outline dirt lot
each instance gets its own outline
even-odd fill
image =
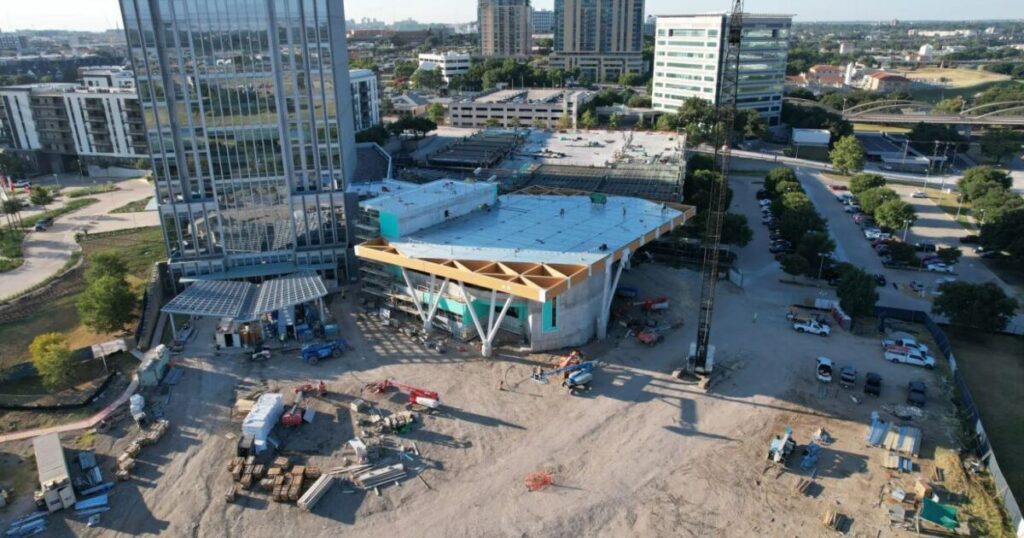
[[[591,391],[571,397],[555,382],[543,386],[527,379],[534,365],[554,362],[554,356],[501,349],[492,359],[480,359],[472,347],[438,356],[357,312],[351,300],[331,305],[355,349],[342,358],[308,367],[292,353],[254,364],[212,349],[211,327],[205,323],[179,363],[187,372],[162,405],[172,424],[171,434],[141,454],[137,478],[117,486],[111,495],[113,508],[93,530],[68,515],[52,518],[51,528],[88,536],[165,535],[278,537],[284,524],[296,535],[585,536],[820,536],[825,532],[818,519],[827,508],[852,516],[851,536],[893,536],[880,502],[890,482],[910,490],[919,471],[927,477],[936,445],[950,446],[948,390],[935,372],[882,362],[877,340],[839,333],[827,339],[794,333],[784,319],[785,305],[802,299],[803,289],[763,291],[721,286],[714,337],[719,347],[718,381],[709,394],[671,376],[695,331],[696,273],[645,264],[623,275],[624,284],[638,286],[644,294],[672,296],[673,308],[662,316],[686,322],[656,347],[641,346],[616,325],[606,341],[588,346],[583,352],[601,363]],[[345,493],[336,485],[311,514],[257,495],[226,505],[222,497],[232,482],[225,468],[240,427],[229,417],[235,395],[261,385],[285,388],[313,379],[325,379],[331,392],[313,426],[280,435],[288,452],[327,469],[339,464],[342,445],[351,433],[345,402],[360,395],[363,386],[386,377],[439,391],[444,405],[442,413],[427,418],[403,438],[418,442],[424,468],[420,473],[430,488],[416,478],[384,489],[381,496]],[[904,400],[907,381],[925,379],[930,391],[924,419],[912,422],[924,430],[924,446],[913,475],[893,477],[881,467],[884,450],[863,446],[870,412]],[[770,466],[765,459],[769,440],[789,425],[803,445],[822,426],[835,438],[818,460],[812,497],[793,492],[797,478],[808,476],[795,456],[786,470]],[[825,353],[840,364],[878,372],[885,378],[882,399],[865,399],[862,392],[819,383],[814,376],[814,358]],[[551,471],[555,484],[540,492],[528,492],[523,482],[529,472]],[[98,434],[92,442],[111,462],[126,438]],[[386,408],[400,409],[401,398],[378,399]],[[2,473],[24,470],[25,463],[0,467]],[[3,449],[24,455],[29,444]],[[0,511],[4,522],[18,512]]]
[[[975,86],[981,83],[1010,80],[1008,76],[982,70],[947,68],[925,68],[906,71],[904,75],[912,80],[939,84],[951,88],[962,88]]]

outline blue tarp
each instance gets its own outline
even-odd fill
[[[872,422],[869,429],[866,441],[869,446],[881,446],[884,442],[887,433],[890,425],[885,421],[880,419],[877,411],[872,411]]]

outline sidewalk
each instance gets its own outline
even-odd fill
[[[83,420],[68,424],[63,425],[16,432],[0,435],[0,444],[7,442],[16,441],[35,437],[51,433],[60,433],[85,429],[93,427],[112,413],[116,408],[125,403],[137,388],[137,379],[133,376],[132,381],[122,394],[115,401],[108,405],[102,410],[91,417]]]
[[[140,227],[155,226],[159,224],[157,211],[119,214],[109,214],[110,211],[133,201],[143,199],[154,194],[153,186],[145,180],[134,179],[117,183],[121,190],[90,196],[100,201],[68,214],[57,218],[51,228],[42,232],[28,232],[22,244],[24,263],[14,270],[0,274],[0,298],[10,297],[39,284],[60,271],[71,256],[79,247],[74,238],[76,232],[85,227],[90,232],[102,232]]]

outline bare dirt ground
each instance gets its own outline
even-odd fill
[[[623,284],[638,286],[644,295],[673,297],[672,310],[661,315],[686,322],[655,347],[641,346],[616,324],[606,341],[589,345],[583,352],[601,363],[591,391],[572,397],[555,382],[543,386],[527,379],[534,365],[554,363],[555,356],[502,349],[491,359],[480,358],[472,346],[439,356],[362,314],[351,299],[331,305],[354,349],[340,359],[305,366],[295,354],[279,354],[266,363],[248,363],[239,355],[213,352],[211,327],[205,324],[180,361],[186,375],[169,391],[164,409],[172,424],[171,434],[141,454],[136,478],[116,486],[99,528],[89,529],[69,513],[50,518],[53,532],[86,536],[282,536],[493,536],[824,536],[820,515],[830,508],[853,518],[849,536],[895,536],[880,505],[890,481],[912,489],[912,474],[893,479],[881,466],[884,450],[863,446],[870,412],[903,400],[908,379],[926,379],[930,390],[926,418],[913,423],[925,429],[924,448],[915,470],[926,474],[935,444],[949,446],[948,399],[938,376],[922,369],[882,362],[878,341],[841,332],[827,339],[794,333],[784,319],[785,304],[802,299],[803,290],[765,294],[721,284],[715,329],[719,360],[716,385],[707,393],[671,376],[695,332],[696,273],[644,264],[623,275]],[[443,412],[427,418],[403,438],[417,442],[424,467],[420,476],[383,489],[382,494],[345,493],[336,485],[311,514],[258,493],[227,505],[222,498],[232,483],[226,468],[240,428],[229,416],[236,395],[261,386],[287,389],[297,383],[324,378],[332,394],[318,404],[318,419],[296,432],[278,432],[288,453],[326,469],[340,464],[342,445],[352,433],[346,402],[359,396],[364,385],[387,377],[440,392]],[[806,445],[814,431],[823,426],[836,440],[825,448],[817,466],[813,497],[793,492],[795,481],[810,474],[799,469],[797,456],[786,469],[769,466],[765,458],[770,438],[793,426],[798,443]],[[814,358],[824,354],[838,362],[881,373],[885,379],[882,398],[864,401],[863,393],[820,384],[814,377]],[[94,440],[108,468],[127,437],[124,428]],[[551,471],[555,484],[539,492],[528,492],[523,481],[529,472]],[[386,408],[400,409],[402,397],[373,398]],[[0,524],[20,514],[6,511]]]

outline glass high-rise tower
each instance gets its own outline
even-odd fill
[[[305,269],[315,270],[329,282],[348,280],[351,240],[345,216],[355,215],[355,201],[343,192],[356,167],[356,159],[343,6],[342,0],[119,0],[145,122],[162,224],[173,276],[191,278],[264,278]]]

